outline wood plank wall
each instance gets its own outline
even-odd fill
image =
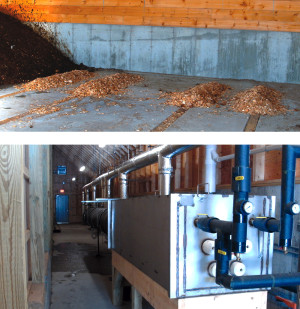
[[[172,159],[173,173],[171,183],[171,192],[196,192],[199,184],[199,192],[203,192],[203,186],[205,151],[204,146],[200,146],[190,151],[179,155]],[[281,173],[281,150],[276,150],[251,156],[250,165],[252,169],[252,186],[257,186],[280,185]],[[157,194],[158,190],[158,164],[156,163],[128,174],[128,194],[130,197],[151,194]],[[231,174],[234,163],[234,159],[230,160],[217,163],[217,188],[231,188]],[[234,153],[234,145],[219,145],[217,151],[219,156],[223,156]],[[113,182],[113,197],[119,197],[119,182],[117,178]],[[297,160],[296,173],[296,182],[300,184],[300,160]],[[147,146],[141,146],[141,149],[130,153],[130,158],[136,155],[141,151],[148,151]],[[263,145],[255,145],[250,148],[260,147]]]
[[[21,145],[9,146],[0,145],[0,212],[0,307],[3,308],[27,309],[27,263],[26,250],[25,245],[26,241],[25,236],[25,216],[23,178],[23,148]]]
[[[13,15],[24,21],[75,23],[110,24],[125,25],[162,26],[183,27],[210,28],[283,31],[300,32],[300,0],[167,0],[86,0],[0,0],[0,9]]]

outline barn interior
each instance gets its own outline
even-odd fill
[[[119,131],[143,132],[214,131],[254,132],[299,131],[299,86],[300,80],[299,1],[263,0],[189,1],[135,0],[128,1],[106,0],[101,1],[89,0],[0,0],[0,31],[2,37],[0,57],[0,130],[21,132],[48,131]]]
[[[218,308],[222,307],[240,308],[242,302],[244,308],[296,308],[299,303],[299,208],[300,186],[299,146],[285,145],[60,145],[1,145],[0,150],[0,258],[0,298],[1,308],[49,308],[53,309],[78,308]]]

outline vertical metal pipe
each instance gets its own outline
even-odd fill
[[[87,189],[86,192],[86,201],[89,201],[89,189]]]
[[[96,199],[96,186],[93,186],[92,189],[92,200],[95,201]]]
[[[82,216],[84,213],[85,209],[85,205],[83,202],[82,204]],[[85,193],[86,192],[82,191],[82,201],[85,201]]]
[[[107,198],[111,198],[111,179],[107,179]]]
[[[205,167],[204,169],[205,173],[204,178],[205,189],[205,193],[212,193],[216,192],[216,162],[213,158],[213,153],[216,153],[217,147],[216,145],[206,145]]]
[[[294,202],[294,189],[295,177],[296,157],[293,146],[287,145],[282,146],[282,172],[281,195],[281,225],[280,238],[279,245],[284,248],[284,251],[291,246],[292,231],[293,225],[293,215],[286,212],[286,208],[290,203]]]
[[[249,166],[249,152],[250,150],[249,145],[235,145],[235,166],[232,171],[232,189],[234,193],[233,218],[232,246],[232,251],[235,253],[244,253],[246,250],[247,224],[247,213],[243,212],[242,208],[248,200],[248,195],[251,189],[251,170]]]
[[[123,173],[122,172],[119,176],[120,188],[120,198],[122,199],[126,199],[128,198],[127,193],[127,174]]]
[[[159,194],[162,195],[169,195],[170,193],[171,179],[171,175],[173,170],[171,162],[171,158],[165,157],[160,154],[158,156],[159,182]]]

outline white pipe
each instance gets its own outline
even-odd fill
[[[216,162],[213,158],[216,154],[217,146],[215,145],[206,145],[205,150],[206,153],[205,158],[205,166],[204,171],[205,171],[204,175],[205,193],[212,193],[216,192],[216,167],[217,163]]]
[[[253,149],[250,150],[250,155],[259,154],[257,153],[267,152],[275,150],[281,150],[282,146],[280,145],[272,145],[268,146],[265,146]],[[228,155],[220,157],[218,155],[214,155],[213,158],[214,161],[216,162],[220,162],[233,159],[235,156],[235,154],[232,154]]]

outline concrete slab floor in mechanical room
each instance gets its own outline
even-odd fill
[[[300,131],[300,85],[294,84],[265,83],[248,80],[234,80],[183,76],[152,73],[142,73],[130,72],[142,75],[145,81],[130,87],[127,92],[119,95],[111,95],[101,99],[87,97],[80,100],[68,100],[59,104],[60,109],[49,113],[39,114],[30,112],[35,108],[49,105],[68,96],[65,91],[77,85],[69,86],[63,89],[52,89],[45,91],[28,92],[16,93],[20,91],[14,87],[1,87],[0,92],[0,131],[144,131],[234,131],[239,132],[244,131],[250,116],[246,114],[231,112],[227,106],[204,108],[191,108],[182,113],[177,114],[179,107],[166,105],[167,96],[160,97],[167,92],[184,91],[200,83],[215,81],[228,85],[233,89],[226,91],[225,97],[229,99],[238,92],[262,84],[283,92],[282,103],[288,108],[288,112],[280,116],[261,116],[253,131]],[[97,70],[97,76],[99,77],[115,73],[115,70]]]

